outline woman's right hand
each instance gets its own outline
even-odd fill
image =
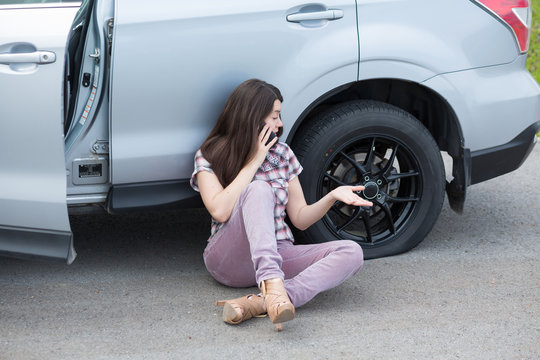
[[[257,147],[254,155],[251,161],[253,163],[259,167],[263,162],[266,157],[266,155],[271,147],[278,141],[278,137],[276,136],[266,145],[265,145],[270,137],[271,131],[269,125],[266,123],[259,134],[257,142]]]

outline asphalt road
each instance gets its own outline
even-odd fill
[[[209,230],[209,218],[204,211],[197,210],[123,216],[71,217],[78,257],[72,266],[0,258],[0,359],[252,359],[256,358],[297,359],[540,359],[540,184],[540,146],[536,146],[531,156],[519,170],[470,188],[463,216],[453,213],[446,203],[434,230],[416,249],[403,255],[366,262],[360,273],[340,286],[320,295],[298,310],[295,320],[284,324],[284,332],[278,333],[267,318],[251,320],[238,326],[229,326],[222,322],[215,300],[237,297],[257,289],[233,289],[218,285],[206,271],[201,257]]]

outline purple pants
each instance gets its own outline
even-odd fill
[[[234,287],[249,287],[259,285],[261,281],[274,278],[285,278],[285,287],[290,298],[295,307],[303,305],[319,293],[334,287],[359,271],[363,263],[363,253],[361,247],[355,242],[348,240],[331,241],[326,243],[307,245],[293,245],[292,241],[284,240],[276,241],[274,226],[274,194],[269,184],[263,181],[253,181],[242,193],[233,210],[230,218],[210,240],[204,252],[204,262],[211,275],[220,283]]]

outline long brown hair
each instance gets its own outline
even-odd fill
[[[212,169],[223,187],[228,186],[254,154],[260,129],[264,124],[264,120],[273,110],[275,100],[284,101],[280,92],[275,86],[258,79],[250,79],[239,85],[232,93],[228,99],[223,110],[210,134],[200,147],[203,155],[211,165]],[[281,127],[277,135],[282,135]]]

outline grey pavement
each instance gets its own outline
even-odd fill
[[[297,311],[297,316],[278,333],[267,318],[251,320],[238,326],[224,324],[214,300],[238,297],[258,289],[229,289],[215,282],[205,270],[201,255],[209,232],[209,217],[204,210],[185,210],[121,216],[77,216],[71,218],[78,256],[74,264],[70,265],[0,258],[0,359],[248,359],[261,358],[284,359],[540,359],[540,229],[538,225],[540,210],[540,146],[536,146],[526,163],[517,171],[469,188],[465,211],[461,216],[452,212],[446,203],[434,229],[418,247],[406,254],[367,262],[360,273],[335,289],[325,292]]]

